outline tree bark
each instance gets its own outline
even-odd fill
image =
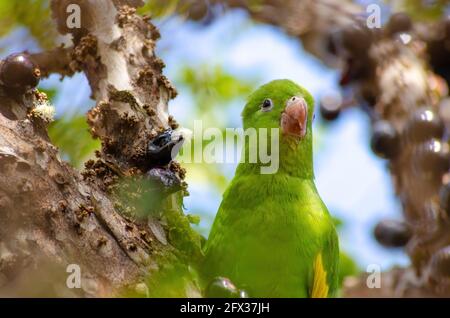
[[[86,73],[97,105],[88,112],[87,118],[93,137],[101,139],[102,149],[97,154],[97,159],[88,162],[82,174],[62,161],[55,146],[51,144],[46,131],[47,118],[37,111],[38,106],[46,103],[45,95],[34,90],[21,94],[13,93],[4,87],[0,87],[0,199],[0,296],[112,296],[140,284],[158,267],[156,254],[177,254],[171,240],[178,233],[167,230],[167,213],[177,216],[188,232],[188,222],[181,209],[182,190],[165,197],[158,217],[143,220],[124,215],[123,206],[114,191],[124,178],[145,178],[152,165],[147,156],[148,143],[162,131],[177,125],[168,114],[167,104],[176,94],[176,90],[162,73],[164,64],[154,53],[155,43],[159,36],[157,29],[150,21],[137,15],[134,7],[142,1],[102,0],[55,0],[51,2],[53,15],[61,34],[72,33],[73,46],[30,55],[39,66],[44,76],[54,72],[67,76],[79,71]],[[82,24],[80,29],[67,29],[67,4],[78,4],[81,8]],[[67,288],[66,280],[69,274],[66,270],[69,264],[76,264],[81,268],[82,289]],[[174,161],[167,166],[157,168],[182,183],[184,172]],[[187,241],[196,254],[197,242]],[[190,232],[192,240],[200,239]]]

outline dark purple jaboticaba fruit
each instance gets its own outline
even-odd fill
[[[367,27],[366,24],[361,21],[357,21],[359,22],[349,24],[342,29],[340,36],[342,43],[342,47],[354,56],[365,55],[367,54],[367,51],[371,45],[373,40],[373,34],[372,30]]]
[[[397,220],[381,220],[377,225],[374,230],[374,235],[377,241],[382,245],[386,247],[402,247],[407,244],[411,237],[411,232],[409,228],[405,222]]]
[[[443,136],[445,127],[443,122],[439,116],[436,112],[429,108],[422,108],[414,112],[407,125],[405,132],[407,139],[415,143],[423,142],[433,138],[440,138]]]
[[[0,84],[8,88],[16,90],[25,91],[35,87],[38,85],[40,78],[40,71],[36,64],[32,61],[29,55],[24,53],[16,53],[8,56],[2,61],[0,63]]]
[[[341,110],[341,101],[339,97],[337,96],[329,95],[323,97],[320,102],[320,113],[322,118],[328,121],[332,121],[338,118]]]
[[[375,123],[373,127],[373,130],[370,144],[372,149],[375,154],[383,158],[389,159],[393,159],[397,155],[399,151],[399,138],[396,130],[389,122],[381,120]]]
[[[412,28],[412,23],[411,19],[408,14],[401,12],[397,12],[399,13],[394,13],[390,18],[386,26],[386,28],[390,34],[392,34],[406,32],[410,31]]]
[[[436,139],[432,139],[418,146],[412,154],[413,158],[414,166],[418,172],[433,172],[434,175],[439,176],[449,170],[450,164],[450,159],[449,148],[447,144]]]

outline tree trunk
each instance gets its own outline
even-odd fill
[[[53,15],[61,34],[72,33],[73,47],[56,49],[32,55],[33,60],[38,64],[44,76],[56,71],[66,76],[82,70],[88,78],[96,106],[88,112],[87,118],[93,137],[101,139],[102,148],[81,173],[60,159],[57,148],[50,143],[46,128],[48,119],[39,111],[39,106],[46,103],[46,95],[34,90],[23,93],[16,93],[0,87],[0,216],[2,226],[0,230],[0,296],[111,296],[138,285],[156,269],[161,255],[183,255],[176,252],[176,239],[187,231],[184,244],[191,248],[190,257],[199,253],[199,237],[189,230],[189,224],[181,209],[184,172],[176,162],[157,168],[151,175],[157,178],[163,193],[167,178],[182,186],[163,198],[158,213],[147,219],[128,216],[122,212],[128,208],[115,194],[122,180],[129,178],[146,178],[154,167],[147,150],[149,142],[163,131],[177,125],[168,114],[168,101],[176,95],[176,90],[162,73],[164,64],[154,53],[155,43],[160,34],[151,21],[135,14],[135,7],[142,1],[102,0],[55,0],[51,2]],[[65,25],[68,15],[66,8],[70,3],[81,6],[81,28],[70,29]],[[68,264],[77,264],[81,272],[81,288],[68,288],[66,283],[70,270]],[[171,224],[169,217],[177,220],[178,228],[167,229]],[[134,191],[131,195],[145,195]]]

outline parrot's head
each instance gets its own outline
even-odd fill
[[[305,89],[290,80],[282,79],[284,80],[274,80],[262,86],[249,96],[248,101],[242,113],[243,123],[244,129],[253,128],[259,129],[266,128],[270,134],[273,128],[278,128],[279,140],[280,168],[284,170],[289,170],[290,173],[296,173],[301,170],[312,176],[312,122],[314,114],[314,101],[310,93]],[[270,148],[270,140],[268,143],[268,148]]]

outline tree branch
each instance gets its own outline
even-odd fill
[[[54,72],[69,75],[76,71],[85,71],[97,104],[87,115],[93,136],[102,140],[102,149],[97,154],[97,160],[88,162],[82,174],[60,160],[57,149],[51,144],[46,131],[48,118],[42,114],[41,108],[48,103],[44,94],[35,91],[17,92],[0,86],[0,201],[0,219],[3,225],[0,231],[0,294],[10,296],[44,295],[49,296],[112,296],[145,281],[158,266],[156,255],[183,255],[184,251],[175,251],[177,237],[183,236],[183,245],[194,254],[199,252],[199,237],[194,235],[181,208],[182,191],[164,196],[161,204],[150,209],[160,209],[159,214],[165,218],[164,222],[154,216],[148,220],[124,213],[123,203],[116,193],[122,181],[129,177],[147,178],[150,174],[153,179],[161,177],[159,191],[164,194],[167,177],[181,184],[185,172],[174,162],[157,166],[157,173],[150,171],[157,165],[148,154],[148,143],[162,131],[174,126],[167,113],[167,103],[177,92],[162,73],[163,63],[154,53],[155,40],[160,36],[151,22],[136,15],[135,9],[122,4],[136,5],[142,1],[53,0],[51,6],[61,34],[72,33],[74,44],[72,48],[56,48],[51,51],[31,55],[32,59],[39,65],[44,76]],[[67,4],[78,4],[82,9],[82,25],[80,29],[69,30],[65,25]],[[66,284],[68,264],[77,264],[81,267],[82,289],[69,289]],[[155,228],[167,232],[168,242],[161,242],[161,233],[155,233]],[[195,288],[191,288],[190,293],[199,293]],[[140,193],[128,193],[136,198]],[[178,227],[171,224],[174,217]]]
[[[61,74],[63,76],[72,76],[75,71],[71,67],[73,48],[58,47],[51,50],[37,53],[31,54],[30,55],[33,61],[38,65],[41,72],[41,77],[47,77],[52,74],[55,73]]]

